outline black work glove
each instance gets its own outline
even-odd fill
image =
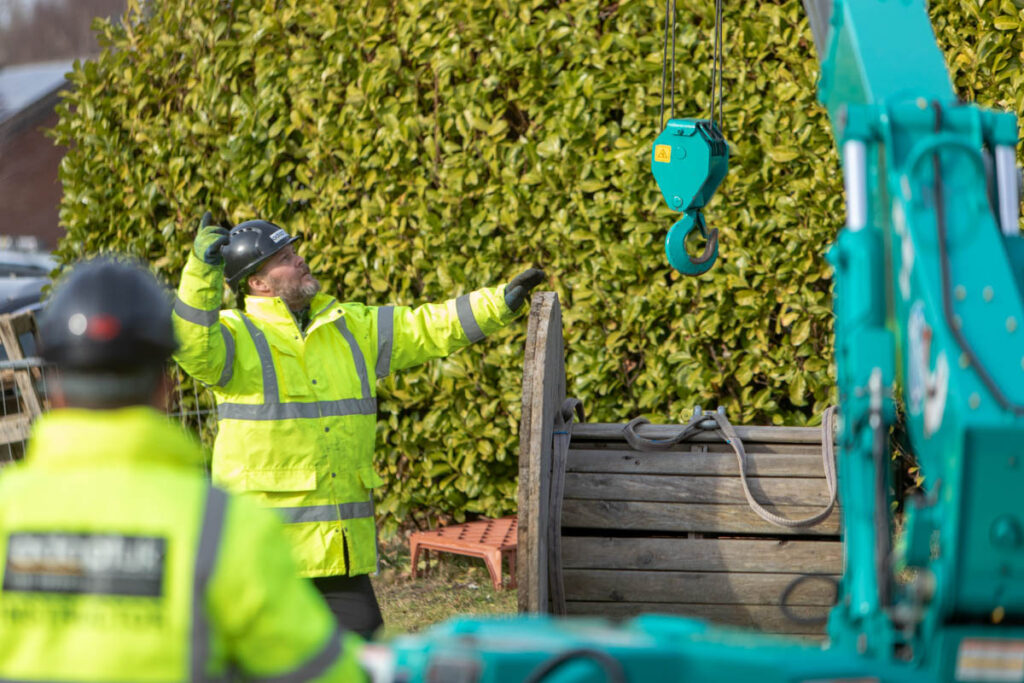
[[[206,263],[213,266],[221,266],[224,262],[221,250],[229,241],[229,232],[227,228],[212,225],[212,215],[208,210],[202,217],[197,235],[194,242],[193,252]]]
[[[545,277],[545,273],[542,269],[530,268],[514,278],[507,284],[504,294],[505,301],[510,310],[514,312],[520,308],[529,295],[531,290],[543,281]]]

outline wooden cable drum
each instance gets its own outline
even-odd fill
[[[544,291],[534,295],[526,342],[520,451],[518,568],[520,611],[595,615],[617,618],[648,612],[678,614],[768,632],[822,638],[827,611],[835,599],[835,582],[843,571],[838,506],[813,527],[783,528],[756,515],[744,494],[735,452],[719,435],[707,431],[658,452],[636,450],[626,441],[622,424],[573,422],[572,405],[567,403],[560,307],[556,294]],[[794,520],[812,516],[830,501],[823,464],[821,428],[736,426],[734,431],[745,447],[744,463],[750,494],[775,515]],[[680,426],[646,424],[636,434],[651,439],[665,439],[680,433]]]

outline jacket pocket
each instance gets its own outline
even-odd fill
[[[297,492],[312,491],[316,489],[317,479],[317,473],[315,468],[293,468],[289,469],[247,469],[243,471],[238,488],[243,491],[254,492],[258,491],[269,492]]]
[[[294,349],[283,344],[271,342],[272,353],[275,363],[279,394],[279,398],[283,402],[293,401],[297,399],[308,400],[314,398],[314,393],[302,360]]]
[[[365,488],[372,489],[380,486],[384,484],[383,480],[372,467],[366,467],[358,469],[358,474],[361,481]]]

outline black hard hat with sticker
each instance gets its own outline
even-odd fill
[[[250,275],[256,272],[269,257],[299,239],[273,223],[261,220],[250,220],[242,223],[231,229],[229,243],[220,250],[225,260],[225,276],[229,285],[234,289]]]
[[[177,346],[171,319],[171,295],[150,272],[137,263],[103,257],[81,263],[57,283],[52,297],[43,310],[38,323],[42,357],[65,370],[114,372],[165,363]]]

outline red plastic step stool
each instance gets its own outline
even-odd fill
[[[484,559],[495,589],[502,590],[502,563],[504,556],[509,558],[510,587],[516,586],[515,568],[517,539],[517,516],[511,516],[492,520],[483,520],[448,526],[433,530],[413,533],[410,537],[411,571],[412,579],[417,577],[417,566],[421,551],[429,567],[429,550],[465,555]]]

